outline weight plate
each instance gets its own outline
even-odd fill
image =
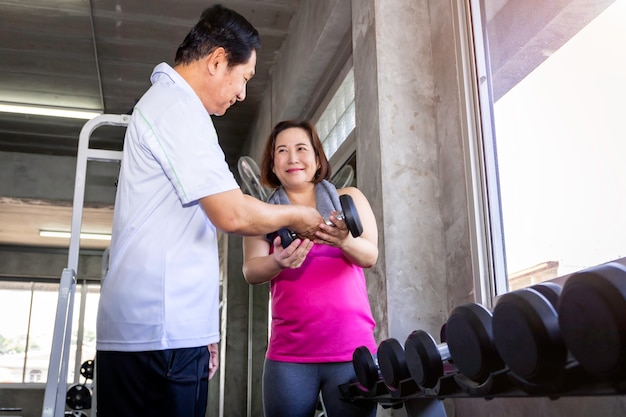
[[[583,368],[592,374],[604,378],[620,378],[626,376],[626,266],[613,262],[575,273],[565,282],[558,306],[559,322],[563,338],[567,347]]]
[[[391,338],[381,342],[378,348],[377,356],[380,370],[386,385],[392,388],[398,388],[401,381],[410,377],[410,375],[406,365],[404,349],[400,343],[395,339]]]
[[[363,229],[358,212],[351,196],[347,194],[344,194],[339,196],[340,203],[346,224],[350,232],[353,237],[358,237],[363,233]]]
[[[362,346],[355,349],[353,353],[353,365],[357,378],[357,379],[362,386],[367,389],[372,389],[380,378],[380,374],[378,366],[373,356],[367,347]]]
[[[440,377],[443,376],[443,359],[441,356],[436,343],[432,336],[423,330],[418,330],[411,333],[408,337],[405,343],[405,359],[407,367],[411,376],[418,385],[429,388],[433,388],[437,383]]]
[[[483,306],[476,303],[470,303],[453,308],[446,324],[446,337],[449,350],[455,365],[461,373],[470,379],[479,382],[484,382],[490,374],[503,368],[504,364],[493,343],[492,322],[492,314]]]
[[[567,358],[567,350],[560,334],[557,312],[549,300],[533,288],[527,288],[502,295],[493,312],[492,324],[494,343],[499,354],[511,371],[517,375],[528,381],[537,383],[546,382],[555,377],[565,366]]]
[[[94,375],[94,361],[92,360],[87,360],[82,364],[80,369],[80,373],[84,378],[89,379],[93,379]]]
[[[89,389],[84,385],[80,384],[76,384],[69,388],[66,394],[66,404],[70,409],[74,410],[91,409],[91,393]]]

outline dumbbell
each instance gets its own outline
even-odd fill
[[[618,379],[626,377],[626,267],[616,262],[611,262],[572,274],[563,286],[558,305],[559,324],[565,344],[573,356],[588,373],[603,379]]]
[[[406,363],[404,348],[396,339],[392,338],[383,341],[379,344],[377,354],[379,367],[385,384],[391,392],[395,392],[400,390],[403,381],[408,382],[404,385],[413,385],[409,387],[412,391],[417,391],[417,387],[412,379]]]
[[[448,350],[455,366],[462,375],[475,382],[480,384],[486,381],[493,373],[502,370],[505,366],[494,345],[492,327],[492,313],[485,307],[476,303],[468,303],[454,308],[451,313],[446,323],[446,337]]]
[[[339,195],[339,199],[342,211],[336,215],[337,219],[345,221],[348,229],[353,237],[358,237],[362,234],[363,230],[362,224],[352,197],[347,194]],[[297,237],[296,233],[286,228],[283,228],[275,232],[270,233],[267,236],[270,241],[274,240],[276,236],[280,236],[283,248],[288,247]],[[325,223],[330,226],[335,226],[329,219],[324,219]]]
[[[419,386],[426,388],[434,388],[445,373],[444,367],[444,363],[451,360],[450,352],[447,343],[438,344],[430,334],[423,330],[416,330],[409,335],[405,343],[405,356],[407,367],[411,376]]]
[[[518,290],[502,295],[498,301],[493,311],[492,324],[494,343],[499,354],[511,372],[525,382],[537,385],[545,385],[557,379],[565,368],[568,358],[568,352],[559,329],[558,316],[556,307],[562,288],[556,283],[541,283],[528,288]]]
[[[357,379],[363,388],[369,391],[373,389],[378,381],[382,380],[382,376],[380,370],[377,359],[366,346],[362,346],[355,349],[353,353],[353,365]]]
[[[441,330],[441,338],[443,343],[437,344],[432,336],[423,330],[413,331],[405,343],[405,353],[407,365],[412,377],[423,388],[434,388],[438,382],[445,374],[445,363],[454,364],[454,368],[470,379],[477,382],[483,382],[493,373],[504,368],[503,362],[495,349],[491,327],[492,314],[484,306],[474,303],[470,303],[455,308]]]

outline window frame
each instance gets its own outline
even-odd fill
[[[494,134],[493,109],[490,101],[491,96],[489,63],[482,15],[480,6],[481,0],[457,0],[453,3],[454,9],[457,47],[456,52],[459,65],[460,97],[466,176],[466,188],[468,196],[468,210],[470,221],[471,259],[476,302],[492,308],[496,296],[507,291],[508,287],[502,218],[500,210],[500,195]]]

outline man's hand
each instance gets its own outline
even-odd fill
[[[316,236],[315,232],[320,230],[320,225],[324,223],[324,219],[317,209],[305,206],[294,206],[299,210],[300,216],[294,224],[289,226],[289,230],[295,232],[300,238],[314,240]]]
[[[209,381],[215,374],[219,366],[219,351],[217,342],[212,344],[208,345],[208,350],[210,354],[209,371]]]

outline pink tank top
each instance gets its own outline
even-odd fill
[[[377,349],[373,333],[375,325],[368,298],[365,278],[362,268],[351,264],[343,255],[341,249],[319,244],[313,247],[304,263],[299,269],[284,269],[270,284],[272,318],[270,340],[267,356],[269,360],[307,363],[351,361],[354,350],[360,346],[367,346],[373,353]]]

